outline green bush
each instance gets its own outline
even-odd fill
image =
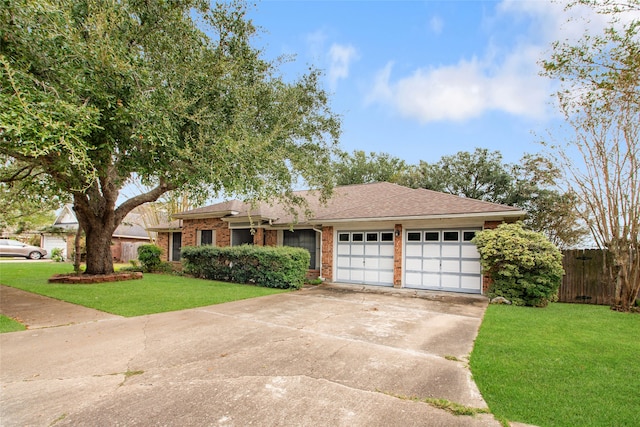
[[[562,253],[541,233],[525,230],[520,222],[512,224],[501,224],[496,229],[479,232],[473,240],[477,247],[480,254],[483,273],[492,279],[488,293],[491,298],[501,296],[508,299],[517,305],[536,306],[546,306],[551,299],[557,294],[564,272],[562,265]]]
[[[162,252],[160,247],[150,244],[139,246],[137,250],[138,255],[138,259],[142,266],[144,272],[150,272],[157,271],[160,267],[162,263],[160,257]]]
[[[293,288],[298,289],[303,285],[310,260],[310,253],[305,249],[289,247],[265,247],[246,245],[232,247],[218,247],[210,246],[182,247],[182,256],[184,272],[196,277],[240,283],[250,283],[265,287],[280,288]]]
[[[63,250],[60,248],[53,248],[51,252],[51,259],[55,262],[63,262],[64,260],[63,254]]]

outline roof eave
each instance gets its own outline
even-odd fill
[[[193,219],[216,218],[221,218],[229,216],[234,216],[239,214],[239,211],[228,210],[227,211],[207,212],[188,214],[190,213],[181,213],[173,214],[171,218],[178,219]]]
[[[509,218],[514,218],[518,219],[526,217],[526,211],[517,210],[519,211],[485,212],[473,213],[451,214],[422,215],[394,217],[376,217],[354,218],[322,219],[313,219],[307,222],[314,225],[319,224],[341,223],[360,222],[393,221],[399,222],[406,221],[442,219],[476,218],[483,218],[486,220],[497,220]]]

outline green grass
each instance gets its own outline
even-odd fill
[[[26,328],[24,325],[17,321],[4,315],[0,314],[0,333],[19,331],[25,330]]]
[[[69,273],[73,271],[72,265],[64,263],[0,263],[0,283],[20,289],[107,312],[128,317],[185,309],[286,292],[285,290],[204,280],[172,275],[144,274],[144,278],[140,280],[85,285],[71,284],[73,285],[47,283],[48,278],[57,273]]]
[[[492,413],[498,418],[532,424],[543,427],[556,426],[640,426],[640,315],[615,312],[604,306],[552,304],[542,309],[497,305],[488,307],[470,359],[473,376]]]

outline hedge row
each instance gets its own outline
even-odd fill
[[[265,247],[246,245],[231,247],[217,247],[211,246],[183,247],[182,252],[183,267],[185,273],[201,278],[239,283],[250,283],[265,287],[280,288],[292,288],[299,289],[303,284],[310,262],[310,253],[305,249],[289,247]]]

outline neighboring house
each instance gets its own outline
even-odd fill
[[[41,246],[48,251],[47,257],[50,257],[52,249],[57,248],[62,249],[64,258],[68,259],[73,252],[74,246],[75,234],[78,228],[78,222],[71,205],[65,205],[58,215],[51,228],[60,231],[56,233],[43,233],[41,241]],[[148,232],[146,231],[140,214],[133,211],[127,215],[120,225],[116,229],[112,237],[112,242],[111,249],[114,261],[128,261],[128,259],[123,259],[123,245],[131,244],[136,245],[150,242]],[[124,258],[130,258],[130,256],[124,256]]]
[[[324,205],[320,203],[316,194],[309,191],[295,192],[307,200],[312,214],[308,218],[301,214],[297,221],[288,209],[279,203],[251,205],[235,200],[195,209],[173,215],[174,221],[151,229],[158,232],[157,244],[163,249],[165,261],[179,261],[181,247],[202,245],[233,246],[246,243],[271,246],[282,245],[306,248],[311,254],[310,271],[330,282],[387,286],[471,293],[483,293],[483,284],[478,251],[470,241],[478,230],[496,227],[499,223],[522,220],[526,213],[518,208],[465,198],[423,189],[412,189],[389,183],[374,183],[336,187],[332,198]]]

